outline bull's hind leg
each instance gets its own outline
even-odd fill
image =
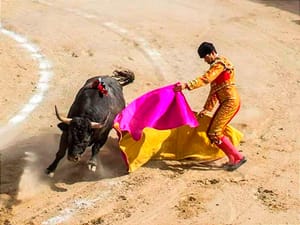
[[[103,138],[93,145],[92,150],[92,154],[90,159],[88,163],[88,167],[91,171],[95,172],[97,167],[97,156],[102,146],[104,145],[108,138],[108,134],[104,135],[103,134]]]
[[[67,136],[68,136],[66,132],[63,132],[60,140],[59,149],[57,153],[56,154],[55,160],[51,163],[45,171],[45,172],[48,176],[53,177],[54,175],[54,171],[55,171],[60,160],[65,156],[67,148]]]

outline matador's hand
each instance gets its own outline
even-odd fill
[[[175,83],[174,91],[181,91],[187,88],[187,84],[185,83],[177,83],[176,85]]]
[[[196,114],[199,115],[201,117],[202,117],[208,113],[209,111],[205,109],[202,110]]]

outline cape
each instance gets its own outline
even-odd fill
[[[187,102],[182,92],[174,91],[175,84],[159,88],[145,94],[134,100],[117,115],[114,121],[114,126],[118,131],[128,131],[134,140],[139,140],[142,136],[143,129],[147,127],[162,130],[170,129],[185,125],[189,125],[191,127],[198,127],[198,122],[193,112]]]
[[[223,152],[215,145],[210,143],[206,133],[211,119],[209,116],[199,117],[196,113],[192,111],[185,98],[182,92],[178,92],[174,91],[174,84],[153,90],[141,96],[133,101],[118,114],[114,122],[114,127],[119,136],[119,144],[123,158],[127,166],[128,172],[132,172],[139,168],[152,159],[179,160],[190,158],[196,159],[202,161],[210,161],[219,159],[225,156]],[[228,124],[224,132],[229,138],[234,145],[238,145],[243,137],[242,133]]]
[[[128,172],[132,172],[144,165],[151,160],[181,160],[190,159],[197,160],[200,162],[205,162],[217,160],[222,158],[226,155],[215,145],[210,143],[210,141],[206,133],[211,119],[208,115],[203,117],[197,117],[199,122],[199,126],[195,128],[188,126],[182,126],[177,128],[165,130],[158,130],[151,128],[145,128],[141,139],[137,141],[126,131],[122,132],[122,136],[119,140],[119,144],[124,160],[127,165]],[[238,146],[244,135],[240,131],[229,125],[228,124],[223,133],[230,139],[234,146]]]

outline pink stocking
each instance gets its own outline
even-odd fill
[[[226,154],[229,159],[229,164],[233,165],[236,164],[243,159],[243,155],[235,148],[231,142],[228,137],[224,136],[220,139],[220,143],[217,144],[218,147]]]

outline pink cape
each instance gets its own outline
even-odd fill
[[[170,129],[185,125],[189,125],[191,127],[197,127],[198,123],[197,119],[187,102],[182,92],[174,91],[175,84],[159,88],[145,94],[136,99],[132,102],[117,115],[114,122],[115,126],[114,127],[120,131],[128,131],[134,140],[138,140],[142,137],[143,129],[147,127],[162,130]]]

